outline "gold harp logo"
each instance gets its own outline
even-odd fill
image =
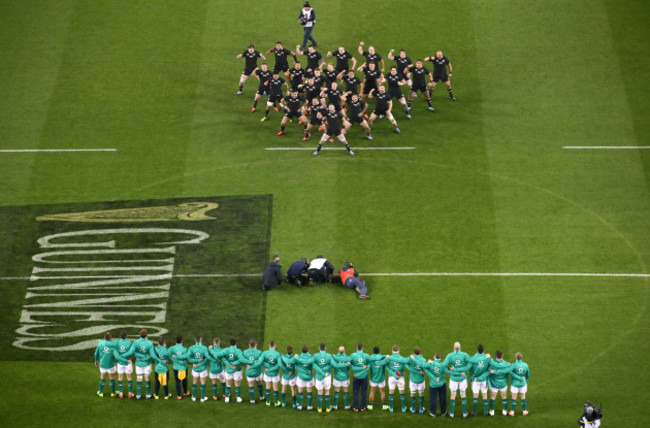
[[[52,214],[37,217],[36,221],[60,221],[75,222],[98,223],[135,223],[152,222],[183,221],[198,221],[213,220],[217,217],[208,216],[207,213],[218,208],[220,204],[207,202],[190,202],[174,205],[125,209],[103,210],[69,213]]]

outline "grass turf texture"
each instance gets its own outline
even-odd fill
[[[634,0],[563,2],[481,1],[314,3],[319,17],[314,35],[323,50],[343,44],[353,52],[359,39],[374,45],[384,57],[389,49],[404,47],[413,59],[443,50],[456,69],[452,79],[458,103],[449,103],[441,84],[433,95],[437,114],[428,113],[421,98],[414,101],[412,123],[395,107],[403,135],[393,135],[386,120],[375,123],[373,146],[417,146],[416,152],[360,152],[354,160],[341,152],[324,152],[315,160],[306,152],[265,152],[263,146],[316,146],[316,136],[304,145],[298,127],[290,123],[286,137],[275,137],[281,116],[271,111],[271,120],[260,124],[260,114],[248,114],[255,84],[249,80],[241,97],[233,96],[244,61],[233,58],[251,42],[264,51],[280,38],[290,50],[302,41],[297,2],[279,1],[266,8],[258,2],[101,2],[4,2],[1,7],[0,123],[2,148],[118,148],[116,153],[52,154],[0,154],[1,203],[5,206],[226,195],[274,194],[270,252],[281,251],[285,267],[295,258],[323,253],[338,266],[349,257],[362,272],[647,272],[650,250],[647,225],[650,151],[574,152],[560,149],[565,145],[647,145],[650,135],[648,120],[648,6]],[[434,351],[448,352],[456,339],[470,352],[479,341],[491,352],[500,347],[508,359],[521,350],[532,371],[528,400],[531,415],[525,418],[459,421],[437,420],[439,424],[542,427],[574,424],[587,398],[603,404],[607,425],[640,427],[649,421],[640,403],[649,377],[641,367],[648,353],[648,281],[643,278],[431,278],[369,277],[371,301],[359,302],[352,293],[338,288],[284,289],[268,294],[264,336],[282,345],[327,342],[331,351],[340,343],[351,349],[358,339],[386,350],[396,341],[405,352],[419,344],[428,358]],[[114,426],[130,421],[188,423],[203,415],[240,426],[259,416],[279,424],[431,424],[429,417],[386,413],[316,415],[241,405],[112,401],[94,396],[98,377],[88,352],[88,363],[51,363],[46,352],[28,362],[6,361],[2,364],[1,424],[82,426],[110,413]],[[2,281],[0,294],[9,312],[24,304],[15,288],[23,285]],[[367,144],[357,127],[348,134],[353,147]],[[181,331],[186,337],[206,331]]]

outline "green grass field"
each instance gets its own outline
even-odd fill
[[[374,122],[372,144],[356,126],[347,134],[352,147],[416,147],[399,151],[358,151],[354,159],[342,151],[325,150],[315,159],[306,151],[266,151],[271,147],[314,148],[318,136],[303,144],[300,126],[289,124],[286,136],[276,137],[282,115],[273,111],[263,124],[250,110],[256,83],[249,79],[241,97],[234,96],[244,61],[234,59],[251,42],[265,52],[279,39],[291,50],[303,40],[296,18],[302,1],[80,1],[0,1],[0,295],[1,305],[0,426],[107,426],[209,423],[277,425],[433,425],[551,427],[574,426],[587,399],[604,406],[604,426],[641,427],[650,422],[642,403],[649,377],[644,367],[649,353],[650,233],[648,226],[650,150],[569,150],[563,146],[649,146],[650,5],[635,0],[455,1],[313,1],[318,18],[314,34],[322,53],[342,44],[354,53],[361,39],[385,56],[390,48],[404,48],[413,60],[443,51],[453,64],[454,104],[441,84],[434,91],[435,114],[429,113],[421,96],[413,102],[413,122],[393,108],[403,134],[395,135],[386,120]],[[99,399],[91,350],[18,349],[17,340],[32,339],[33,348],[55,348],[98,339],[105,325],[127,325],[132,334],[143,324],[189,338],[197,334],[278,342],[278,346],[327,343],[331,352],[341,343],[350,351],[358,341],[386,352],[397,342],[405,355],[418,344],[426,357],[449,352],[457,339],[471,355],[479,342],[491,353],[501,348],[510,362],[519,350],[532,370],[527,399],[530,416],[433,420],[426,415],[379,412],[318,414],[239,404]],[[37,241],[52,234],[104,229],[165,227],[200,230],[211,236],[199,245],[176,244],[171,275],[154,282],[162,294],[141,304],[124,294],[145,290],[113,288],[125,300],[99,304],[66,303],[102,292],[37,288],[84,281],[61,277],[106,275],[100,268],[118,265],[119,256],[108,263],[72,254],[69,265],[40,263],[32,257],[47,251]],[[338,268],[349,258],[363,274],[432,273],[427,276],[367,276],[371,300],[363,302],[343,286],[283,287],[263,296],[254,277],[220,277],[213,274],[257,274],[276,250],[281,253],[285,270],[294,259],[325,254]],[[208,200],[220,203],[212,222],[79,223],[35,220],[45,214],[138,208]],[[63,312],[144,310],[149,304],[162,306],[163,322],[150,324],[140,314],[101,321],[66,316]],[[117,248],[158,248],[174,234],[166,231],[162,240],[138,235],[116,238]],[[6,150],[112,148],[110,152],[10,152]],[[59,321],[50,325],[46,315],[25,322],[25,312],[47,307]],[[55,279],[34,279],[38,268],[82,267],[83,271],[46,271]],[[102,236],[60,239],[55,242],[102,244]],[[563,274],[621,274],[617,276],[556,275]]]

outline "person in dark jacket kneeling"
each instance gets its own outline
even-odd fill
[[[280,263],[280,258],[278,253],[276,253],[273,261],[268,264],[264,270],[261,281],[262,290],[267,290],[275,288],[279,286],[283,279],[282,274]]]

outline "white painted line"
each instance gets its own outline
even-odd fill
[[[115,152],[118,150],[114,148],[102,148],[98,149],[0,149],[0,153],[23,153],[46,152]]]
[[[376,277],[392,276],[407,277],[429,276],[430,277],[453,276],[486,277],[615,277],[638,278],[650,278],[650,274],[646,273],[572,273],[526,272],[513,272],[509,273],[501,272],[419,272],[401,273],[398,272],[394,273],[362,273],[361,276]],[[248,277],[259,277],[262,273],[230,273],[218,274],[175,274],[170,277],[177,278],[225,278]],[[41,280],[50,280],[71,279],[75,280],[86,279],[125,278],[137,277],[141,275],[81,275],[79,276],[35,276],[34,279]],[[29,280],[33,277],[0,277],[0,280],[9,281]]]
[[[416,147],[351,147],[353,151],[364,150],[414,150]],[[269,147],[264,150],[271,151],[311,151],[315,150],[315,147],[308,148],[306,147]],[[347,150],[343,147],[328,147],[324,146],[320,151],[327,150]]]
[[[562,149],[583,149],[606,150],[616,150],[637,149],[650,149],[650,146],[563,146]]]

